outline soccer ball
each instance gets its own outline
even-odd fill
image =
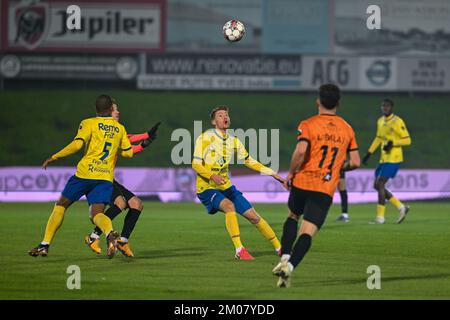
[[[226,39],[231,42],[236,42],[240,40],[241,40],[245,33],[245,27],[243,23],[237,20],[231,20],[227,22],[226,22],[224,26],[223,27],[223,34],[225,38]]]

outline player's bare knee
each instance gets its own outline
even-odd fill
[[[289,218],[293,219],[297,221],[299,220],[299,216],[294,213],[290,211],[289,210],[288,217]]]
[[[124,210],[127,206],[127,204],[125,200],[122,196],[118,196],[114,201],[114,205],[115,205],[122,210]]]
[[[374,182],[374,189],[378,191],[382,190],[383,188],[384,190],[384,185],[380,180],[379,182],[378,180]]]
[[[128,205],[130,208],[138,210],[138,211],[142,211],[143,209],[143,205],[142,200],[135,196],[128,201]]]
[[[235,208],[234,203],[227,199],[224,199],[221,203],[220,205],[222,209],[225,213],[230,212],[235,212]]]
[[[311,236],[312,237],[315,235],[318,230],[318,227],[314,224],[308,221],[304,220],[303,220],[299,230],[299,234],[307,234]]]
[[[104,206],[96,205],[91,205],[90,208],[90,216],[92,220],[96,215],[97,215],[104,212]]]
[[[249,222],[253,224],[257,224],[261,221],[261,217],[258,214],[254,209],[249,209],[248,211],[244,213],[244,216]]]
[[[261,221],[261,217],[257,215],[257,216],[252,217],[250,220],[251,223],[253,224],[257,224]]]
[[[56,205],[64,207],[66,210],[73,202],[73,201],[64,197],[61,197],[57,200]]]

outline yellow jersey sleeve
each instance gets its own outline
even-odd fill
[[[209,180],[212,174],[211,170],[210,170],[204,166],[204,148],[205,144],[204,140],[204,136],[202,133],[197,139],[195,144],[192,165],[192,167],[197,174],[206,179]]]
[[[403,138],[408,137],[410,136],[407,128],[405,123],[403,119],[399,118],[396,124],[396,128],[395,129],[400,137]]]
[[[382,135],[381,131],[382,121],[380,117],[377,122],[377,126],[376,135],[369,148],[368,151],[371,154],[375,152],[381,144],[382,142]]]
[[[91,121],[88,120],[90,119],[86,119],[82,121],[81,122],[79,126],[77,134],[74,140],[81,140],[85,142],[87,144],[90,140],[92,132],[92,125]]]
[[[381,130],[383,125],[383,118],[379,118],[377,121],[377,126],[376,137],[381,139],[382,138],[382,134]]]
[[[212,172],[205,167],[200,160],[196,159],[194,159],[192,163],[192,167],[195,172],[202,177],[208,180],[211,178],[212,174]]]
[[[61,150],[53,155],[52,154],[52,158],[56,160],[62,158],[63,158],[75,153],[80,150],[83,146],[83,141],[80,140],[82,139],[76,139],[71,142],[71,143]]]
[[[194,151],[193,158],[199,160],[203,161],[204,160],[205,152],[208,146],[208,142],[205,138],[205,134],[201,134],[197,139],[194,147]]]
[[[123,130],[123,135],[122,135],[120,147],[121,151],[120,155],[123,157],[129,158],[133,157],[133,153],[130,140],[129,140],[127,132],[124,126],[122,126]]]
[[[249,168],[251,169],[267,175],[273,175],[275,172],[271,169],[265,166],[250,156],[244,145],[242,143],[237,137],[235,137],[235,141],[237,157],[240,160],[244,159],[244,165]]]
[[[393,140],[393,143],[395,147],[407,146],[411,144],[411,138],[405,123],[400,117],[396,123],[395,130],[399,138]]]

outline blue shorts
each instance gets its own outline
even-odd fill
[[[379,177],[394,178],[396,175],[400,167],[400,163],[380,163],[377,167],[375,171],[375,177]]]
[[[100,203],[110,203],[113,190],[113,186],[112,182],[103,180],[85,179],[80,178],[73,175],[68,181],[61,195],[73,201],[78,201],[84,194],[86,197],[89,205]]]
[[[214,214],[220,210],[220,203],[226,198],[232,201],[235,207],[237,213],[244,214],[247,210],[252,208],[252,206],[239,190],[237,190],[235,186],[231,186],[231,187],[225,190],[209,189],[197,194],[197,196],[202,203],[206,208],[209,214]]]

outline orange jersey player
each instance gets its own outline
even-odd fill
[[[349,124],[342,118],[334,114],[322,113],[301,122],[298,127],[298,142],[305,141],[309,148],[308,158],[302,164],[299,170],[293,178],[292,182],[294,186],[300,189],[315,191],[327,194],[332,197],[335,191],[340,178],[340,171],[343,164],[346,159],[347,152],[358,150],[358,148],[353,130]]]
[[[286,180],[285,186],[291,189],[288,202],[289,214],[283,228],[281,261],[273,270],[274,275],[279,277],[277,285],[281,287],[289,287],[292,271],[299,264],[310,248],[313,237],[321,227],[325,220],[332,202],[332,198],[339,182],[341,170],[347,171],[359,167],[360,161],[355,135],[351,126],[342,118],[336,115],[337,108],[340,100],[340,91],[337,86],[330,84],[320,86],[319,97],[316,102],[319,110],[319,114],[301,122],[298,128],[297,145],[292,157],[290,170]],[[303,216],[297,241],[296,242],[299,216]],[[347,153],[349,158],[347,162]]]

